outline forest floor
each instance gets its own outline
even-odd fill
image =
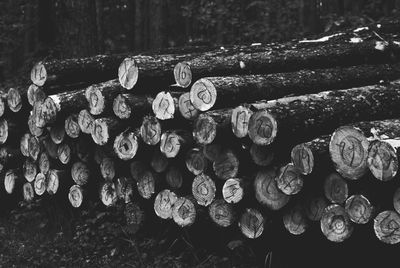
[[[188,240],[178,236],[172,236],[162,232],[139,232],[135,235],[128,234],[123,226],[123,220],[117,209],[109,210],[100,207],[96,212],[85,210],[71,213],[66,210],[62,212],[43,206],[40,201],[29,205],[25,204],[0,217],[0,267],[255,267],[254,259],[240,251],[224,256],[214,256],[211,251],[203,248],[193,247]]]

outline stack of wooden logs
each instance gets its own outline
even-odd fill
[[[280,221],[291,234],[300,235],[316,220],[329,241],[340,242],[349,238],[356,224],[369,224],[379,240],[391,244],[400,243],[400,192],[398,175],[400,151],[400,41],[397,25],[375,24],[310,40],[296,40],[281,44],[259,44],[214,48],[186,48],[143,54],[105,55],[81,59],[43,61],[36,64],[31,71],[32,84],[2,90],[0,102],[0,166],[6,192],[30,201],[45,196],[68,198],[73,207],[83,207],[94,192],[107,207],[124,202],[127,224],[132,232],[138,230],[151,213],[165,220],[172,220],[181,227],[193,225],[200,216],[223,228],[236,226],[246,238],[259,238],[271,221]]]

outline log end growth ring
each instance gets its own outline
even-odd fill
[[[172,216],[174,221],[178,226],[182,227],[186,227],[191,225],[195,222],[196,218],[196,208],[194,203],[189,198],[181,197],[179,198],[178,198],[174,205],[172,209]]]
[[[20,111],[22,107],[22,98],[20,93],[17,89],[13,88],[10,88],[7,95],[7,102],[8,106],[12,112],[16,112],[15,113]]]
[[[217,125],[214,119],[211,117],[204,114],[202,114],[195,120],[193,130],[193,136],[196,142],[204,145],[209,144],[213,142],[217,134]]]
[[[69,200],[71,204],[74,208],[76,208],[80,207],[83,202],[84,197],[83,190],[79,185],[72,185],[70,189],[68,195]]]
[[[134,158],[137,152],[139,145],[137,136],[132,133],[133,132],[130,132],[126,133],[122,133],[115,138],[114,143],[114,150],[118,157],[121,159],[126,161]]]
[[[275,139],[277,135],[278,128],[278,124],[276,120],[273,115],[271,115],[267,110],[263,110],[255,113],[250,117],[248,129],[248,134],[250,138],[255,144],[260,145],[268,145],[272,143]]]
[[[216,186],[214,181],[208,176],[204,174],[202,174],[195,177],[192,184],[192,193],[198,204],[206,207],[211,204],[215,197],[216,191]]]
[[[113,104],[113,111],[116,116],[121,119],[128,119],[131,115],[132,111],[130,107],[127,102],[126,98],[122,95],[124,94],[120,94],[114,99]]]
[[[264,228],[265,220],[263,216],[258,210],[250,208],[249,208],[245,210],[245,211],[242,215],[239,222],[239,227],[243,235],[251,239],[255,239],[259,237],[260,237],[264,230]]]
[[[399,166],[399,161],[397,155],[396,149],[389,143],[384,141],[372,141],[369,147],[367,161],[368,166],[372,174],[379,180],[384,181],[388,181],[392,179],[396,176]]]
[[[154,210],[157,216],[163,219],[171,219],[172,217],[172,208],[178,198],[175,193],[170,191],[171,190],[166,189],[158,193],[155,199],[154,204]]]
[[[0,144],[4,144],[7,141],[9,132],[8,125],[8,123],[6,119],[0,119]]]
[[[213,201],[211,205],[209,207],[209,213],[210,217],[214,223],[215,222],[218,226],[224,227],[228,227],[232,225],[234,223],[235,219],[235,213],[234,209],[232,205],[227,203],[223,200],[222,199],[218,199]]]
[[[101,118],[94,120],[94,122],[93,129],[91,135],[94,142],[99,145],[105,145],[108,141],[110,136],[109,135],[109,131],[108,126],[106,121],[105,121]]]
[[[299,144],[294,147],[291,152],[291,158],[292,162],[299,172],[304,175],[308,175],[312,173],[314,166],[314,156],[312,150],[304,144]]]
[[[42,62],[37,62],[39,63],[35,64],[31,71],[31,80],[35,85],[39,86],[43,86],[45,83],[47,79],[47,72],[45,66]]]
[[[93,86],[90,86],[86,89],[85,94],[86,100],[88,101],[90,112],[93,115],[99,115],[104,112],[105,106],[105,99],[101,91],[97,88]]]
[[[203,78],[194,83],[191,88],[190,93],[190,100],[194,107],[199,110],[202,111],[206,111],[212,108],[214,105],[217,99],[217,91],[215,87],[211,81],[207,79]]]
[[[226,181],[223,186],[222,193],[224,199],[227,203],[236,204],[240,202],[243,198],[244,194],[244,190],[241,184],[242,184],[240,179],[235,178],[231,178]]]
[[[280,171],[279,176],[276,177],[277,187],[285,194],[290,195],[294,195],[300,192],[303,187],[303,179],[296,169],[292,163],[289,163],[281,168]]]
[[[38,173],[35,178],[34,185],[34,189],[36,194],[39,196],[43,195],[43,194],[46,190],[46,176],[42,173]]]
[[[143,122],[140,128],[140,132],[142,139],[146,144],[151,145],[155,145],[159,143],[161,139],[161,131],[162,131],[160,122],[154,117],[150,116],[146,116],[143,120]]]
[[[170,93],[168,92],[162,91],[157,94],[152,103],[152,108],[153,112],[156,117],[157,118],[161,120],[166,120],[174,118],[175,110],[175,105],[174,100]]]
[[[243,106],[239,106],[235,108],[234,108],[232,112],[231,119],[231,124],[232,130],[235,136],[239,138],[243,138],[247,136],[248,132],[248,127],[251,116],[254,113],[247,107]]]
[[[178,103],[178,107],[181,114],[185,119],[191,120],[197,117],[199,113],[199,109],[198,111],[193,105],[190,100],[190,92],[186,92],[179,97]]]
[[[349,217],[344,208],[339,205],[335,204],[327,207],[325,210],[320,222],[321,230],[328,240],[339,243],[342,242],[351,236],[354,228],[353,227]]]
[[[189,64],[185,62],[180,62],[174,66],[174,75],[175,81],[177,85],[183,88],[185,88],[189,87],[192,81],[192,74],[191,69]]]
[[[369,222],[371,220],[373,212],[373,208],[369,200],[364,196],[360,194],[356,195],[353,195],[349,197],[346,201],[345,205],[345,209],[349,216],[351,220],[352,221],[357,224],[365,224]]]
[[[387,244],[398,244],[400,241],[400,215],[394,211],[387,210],[389,211],[384,211],[378,214],[374,220],[374,230],[376,235],[379,240]]]
[[[121,64],[120,65],[118,71],[119,83],[120,81],[121,86],[129,90],[133,88],[136,84],[138,80],[139,70],[138,66],[133,58],[125,58]]]

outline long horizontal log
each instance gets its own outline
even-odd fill
[[[307,70],[301,70],[296,72],[282,73],[263,75],[253,75],[221,77],[208,77],[202,78],[194,83],[190,91],[190,99],[194,107],[201,111],[206,111],[212,108],[222,108],[246,102],[256,101],[261,99],[266,100],[270,100],[280,98],[289,95],[301,95],[315,93],[322,91],[333,90],[364,86],[378,83],[382,80],[387,81],[395,80],[400,78],[400,64],[384,64],[382,65],[361,65],[343,68],[338,68]]]

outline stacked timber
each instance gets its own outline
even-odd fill
[[[382,24],[354,29],[310,40],[296,40],[282,44],[257,44],[217,48],[190,48],[171,50],[167,52],[100,56],[82,59],[43,61],[36,64],[31,71],[32,85],[2,90],[0,97],[0,168],[6,192],[28,202],[48,196],[65,198],[73,208],[83,208],[96,197],[107,207],[124,204],[127,230],[136,232],[155,217],[172,222],[183,228],[207,221],[218,227],[231,230],[235,228],[247,238],[254,239],[267,235],[265,230],[277,222],[293,235],[302,235],[314,224],[318,224],[323,235],[330,241],[339,242],[349,239],[358,224],[370,225],[377,238],[386,244],[400,243],[400,182],[398,173],[400,153],[400,42],[396,26]]]

